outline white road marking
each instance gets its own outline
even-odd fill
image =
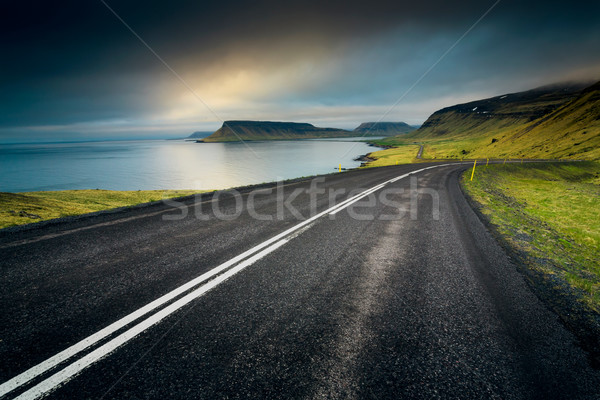
[[[99,223],[79,228],[76,228],[42,236],[30,239],[26,239],[12,242],[0,245],[0,249],[21,246],[21,245],[33,243],[79,232],[106,226],[111,226],[130,221],[147,218],[163,214],[172,212],[172,209],[167,209],[130,217],[121,218],[111,221]],[[182,206],[185,208],[191,208],[201,204],[215,203],[215,198],[198,201]],[[202,195],[215,194],[220,192],[224,193],[231,189],[223,189],[218,191],[208,192],[203,192],[191,196]],[[302,183],[300,180],[299,182],[295,182],[284,184],[278,187],[286,187]],[[108,210],[97,212],[98,213],[104,213],[108,214],[113,213],[120,209],[119,207],[118,209]],[[180,203],[179,198],[168,198],[159,201],[169,200]],[[273,190],[271,189],[259,189],[262,191]],[[182,198],[186,198],[189,196],[185,196]]]
[[[344,209],[354,203],[382,188],[386,185],[384,184],[380,184],[373,188],[363,192],[357,197],[353,197],[352,201],[350,201],[346,203],[341,205],[337,208],[329,213],[329,215],[334,215],[340,211]]]
[[[77,365],[82,365],[83,360],[89,360],[90,355],[95,354],[101,349],[110,348],[109,344],[140,327],[159,315],[164,315],[144,329],[155,324],[168,315],[163,312],[169,309],[171,313],[182,307],[172,308],[177,303],[208,286],[204,293],[214,286],[248,266],[247,262],[253,259],[252,263],[284,244],[291,239],[286,237],[316,220],[327,214],[334,215],[348,206],[391,183],[428,169],[459,164],[459,163],[429,166],[394,178],[366,190],[327,209],[248,250],[168,293],[64,350],[52,357],[38,364],[0,385],[0,397],[16,389],[74,356],[84,350],[96,344],[122,328],[171,301],[196,286],[212,278],[246,258],[251,257],[234,268],[166,307],[149,318],[123,333],[67,367],[26,392],[22,396],[45,384],[58,375],[63,376]],[[258,254],[251,256],[277,241],[279,242]],[[79,371],[99,359],[94,360],[77,371]],[[64,379],[68,379],[74,375],[70,374]],[[105,355],[114,350],[114,348],[103,354]],[[125,340],[122,344],[130,340],[133,336]],[[209,286],[215,282],[219,282],[213,286]],[[60,382],[48,389],[49,390],[56,386]],[[230,275],[231,271],[237,271]],[[26,398],[37,398],[35,397],[22,397]],[[306,227],[303,231],[310,227]]]
[[[436,168],[451,165],[453,164],[444,164],[442,165],[437,165],[424,168],[417,170],[411,172],[391,179],[370,189],[365,191],[358,195],[353,197],[346,202],[344,202],[334,207],[332,211],[329,212],[329,215],[334,215],[356,202],[382,188],[390,183],[392,183],[407,177],[413,174],[417,174],[418,173],[432,168]]]
[[[204,294],[283,245],[287,243],[287,239],[283,239],[264,250],[246,260],[230,270],[207,283],[144,320],[75,362],[20,395],[15,399],[35,399],[44,395],[59,385],[66,382],[86,368],[107,355],[134,338],[144,331]]]
[[[38,364],[0,385],[0,397],[12,391],[84,350],[104,339],[113,333],[150,312],[158,308],[182,294],[195,286],[211,278],[247,257],[301,228],[326,214],[329,209],[306,220],[233,258],[168,293],[106,327],[94,334],[73,345],[39,364]],[[343,204],[353,199],[348,199],[339,204]]]

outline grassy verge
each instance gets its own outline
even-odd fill
[[[509,244],[525,256],[528,266],[546,275],[552,275],[570,286],[580,302],[596,313],[600,312],[600,162],[559,163],[550,163],[493,165],[477,168],[473,182],[469,180],[471,169],[463,175],[462,184],[466,191],[480,206],[480,210]]]
[[[375,160],[370,162],[364,167],[377,167],[391,165],[411,163],[417,161],[416,158],[420,145],[408,144],[406,145],[401,145],[398,147],[377,151],[369,154],[368,157]]]
[[[494,165],[476,168],[474,180],[470,181],[471,169],[467,170],[462,179],[462,186],[500,241],[518,259],[521,270],[539,297],[560,316],[565,325],[578,337],[579,344],[588,351],[592,365],[600,368],[600,248],[600,162],[573,162],[569,163],[543,163]]]
[[[123,191],[95,190],[68,190],[65,191],[27,192],[21,193],[8,193],[0,192],[0,228],[4,228],[63,217],[77,215],[115,208],[123,207],[170,198],[181,197],[201,192],[188,190]]]

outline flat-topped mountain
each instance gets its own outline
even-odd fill
[[[308,123],[284,122],[262,121],[249,121],[237,120],[235,121],[225,121],[220,129],[219,128],[216,132],[200,141],[207,142],[227,142],[243,140],[249,141],[256,140],[286,140],[301,139],[347,137],[360,136],[389,136],[409,132],[416,129],[402,122],[381,122],[377,123],[371,122],[361,124],[359,127],[352,131],[336,128],[320,128]]]
[[[260,121],[225,121],[220,129],[202,141],[207,142],[224,142],[244,140],[279,140],[302,139],[334,137],[350,137],[354,135],[354,132],[335,128],[320,128],[308,123],[282,122]]]
[[[392,136],[412,132],[418,128],[407,124],[403,122],[364,122],[353,131],[361,136],[364,134],[371,136]]]

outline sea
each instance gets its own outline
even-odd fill
[[[348,169],[360,166],[361,162],[354,159],[376,149],[363,142],[364,138],[308,139],[306,140],[241,142],[231,143],[199,143],[183,140],[153,140],[31,144],[0,144],[0,192],[18,192],[86,189],[130,190],[188,189],[197,190],[221,189],[306,176],[336,172],[339,167]]]

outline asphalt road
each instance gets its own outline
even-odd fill
[[[390,183],[391,179],[435,164],[420,164],[348,172],[326,176],[311,187],[311,181],[292,182],[278,189],[241,190],[238,198],[228,194],[186,200],[183,210],[163,204],[12,232],[0,231],[0,382],[5,398],[46,396],[53,399],[303,398],[600,399],[600,372],[589,367],[586,354],[552,312],[532,293],[515,266],[468,205],[458,185],[458,175],[468,166],[456,164],[428,169]],[[388,183],[345,208],[334,208],[357,193]],[[255,205],[249,213],[245,206],[238,217],[231,217],[251,198]],[[170,293],[172,297],[154,307],[146,305]],[[124,322],[113,331],[105,329],[120,320]]]

